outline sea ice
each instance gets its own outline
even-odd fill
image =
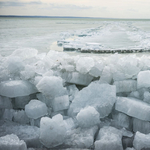
[[[97,125],[100,123],[100,116],[99,114],[94,107],[88,106],[90,107],[87,107],[83,109],[82,108],[78,114],[77,114],[76,118],[80,127],[87,128]]]
[[[123,150],[122,143],[121,138],[122,140],[122,136],[121,131],[113,127],[109,126],[103,126],[105,127],[101,128],[98,134],[97,139],[95,142],[95,150]]]
[[[27,147],[31,147],[38,148],[42,145],[41,144],[39,140],[39,128],[34,126],[25,125],[21,125],[17,123],[6,121],[0,121],[0,137],[3,136],[7,135],[8,134],[16,134],[19,138],[20,140],[24,140],[26,142],[27,146]]]
[[[112,122],[114,126],[119,127],[123,127],[129,129],[130,129],[131,125],[131,119],[128,115],[115,111],[117,112],[112,113],[112,118],[113,118]]]
[[[68,109],[69,105],[69,99],[68,95],[64,95],[64,96],[57,97],[52,100],[52,105],[53,111],[58,111]]]
[[[106,83],[111,84],[113,76],[112,75],[111,68],[109,66],[105,66],[102,72],[99,82],[102,83]]]
[[[101,76],[104,66],[103,62],[101,61],[97,61],[99,62],[95,62],[95,64],[91,69],[89,72],[89,74],[95,77],[97,77]]]
[[[64,144],[69,147],[82,149],[87,148],[92,148],[92,147],[94,143],[94,137],[98,129],[98,127],[96,126],[94,126],[90,128],[80,128],[74,129],[69,132],[67,138],[66,136],[65,142]]]
[[[0,83],[0,95],[12,98],[14,97],[25,96],[29,95],[33,93],[36,93],[37,91],[34,85],[27,81],[21,80],[12,80],[8,81],[4,81]]]
[[[150,122],[141,120],[134,118],[133,119],[133,131],[136,132],[138,131],[142,133],[146,134],[150,133]]]
[[[46,104],[38,100],[31,100],[25,107],[25,111],[28,117],[34,119],[40,118],[41,117],[47,114],[47,108]]]
[[[23,140],[19,140],[18,136],[15,135],[15,134],[12,134],[8,135],[0,137],[0,150],[27,150],[27,148],[26,144]]]
[[[140,71],[137,77],[137,88],[139,89],[145,87],[143,88],[147,88],[150,87],[150,71],[148,70],[144,71]]]
[[[86,86],[90,84],[93,79],[93,77],[91,75],[87,74],[83,74],[76,72],[74,72],[70,73],[66,72],[62,74],[62,78],[68,83],[77,84],[78,85],[82,85]]]
[[[150,121],[150,105],[144,102],[139,100],[140,99],[125,97],[118,97],[117,100],[115,107],[116,110],[124,113],[132,117],[138,118],[138,119],[146,121]]]
[[[77,93],[79,92],[78,87],[77,89],[76,85],[72,84],[74,85],[70,85],[66,87],[68,92],[70,102],[71,101],[72,101]]]
[[[59,145],[63,144],[63,143],[65,139],[66,134],[66,130],[62,115],[59,114],[55,116],[52,119],[47,117],[45,117],[41,118],[40,127],[40,140],[42,144],[48,148],[52,148]]]
[[[94,65],[94,59],[90,57],[81,57],[77,60],[76,65],[76,70],[80,72],[81,74],[85,74],[89,72],[90,70]]]
[[[0,96],[0,109],[4,108],[3,109],[5,108],[6,109],[11,109],[12,107],[12,100],[10,98],[6,97]]]
[[[29,119],[26,114],[24,110],[19,110],[21,111],[14,111],[13,114],[13,121],[21,124],[29,124]]]
[[[13,117],[13,114],[15,110],[13,109],[5,109],[3,113],[3,114],[2,118],[5,120],[7,120],[12,121]]]
[[[147,91],[144,92],[144,97],[143,101],[145,101],[145,102],[150,104],[150,93]]]
[[[14,100],[14,108],[18,108],[16,109],[20,108],[24,109],[25,105],[28,104],[29,100],[30,102],[30,96],[22,96],[20,97],[16,97]]]
[[[133,145],[136,150],[140,150],[144,149],[144,148],[148,150],[149,148],[150,150],[150,134],[144,134],[137,131],[134,138]]]
[[[91,106],[95,108],[100,114],[100,118],[102,118],[109,115],[108,114],[112,111],[112,108],[116,100],[116,90],[115,86],[111,85],[104,84],[100,84],[97,82],[92,82],[88,87],[84,88],[80,91],[78,93],[75,97],[73,101],[70,105],[68,112],[69,117],[70,116],[74,116],[78,114],[81,109],[86,107],[87,106]]]
[[[116,81],[112,84],[115,85],[116,85],[116,91],[117,93],[122,92],[129,92],[136,91],[137,87],[137,82],[134,80],[124,80],[122,81]]]
[[[44,94],[47,98],[52,99],[59,96],[66,95],[64,94],[68,92],[67,91],[66,88],[63,87],[63,83],[61,78],[59,77],[53,76],[47,77],[49,76],[44,76],[39,82],[36,86],[39,91],[43,93],[41,94]]]

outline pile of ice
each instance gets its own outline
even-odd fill
[[[90,57],[78,55],[79,56],[71,56],[62,52],[51,51],[47,54],[38,54],[35,49],[16,50],[12,55],[5,57],[1,57],[0,62],[0,145],[0,149],[25,150],[28,148],[63,149],[69,148],[78,149],[113,150],[134,149],[138,150],[145,149],[150,149],[150,64],[150,57],[146,56],[138,57],[135,55],[123,55],[115,54],[104,57],[100,56],[94,56]]]

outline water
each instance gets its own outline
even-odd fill
[[[87,43],[98,43],[105,49],[130,49],[135,48],[150,49],[150,20],[116,20],[94,19],[81,19],[75,18],[77,19],[71,18],[69,19],[63,18],[9,18],[2,17],[0,20],[0,54],[5,56],[11,54],[14,50],[24,48],[33,48],[37,49],[40,53],[47,52],[52,49],[57,50],[62,50],[62,47],[57,47],[57,41],[62,40],[66,40],[71,39],[71,43],[75,45],[79,44],[83,46],[83,44]]]

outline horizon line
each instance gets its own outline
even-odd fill
[[[47,16],[33,15],[0,15],[0,17],[22,17],[26,18],[24,17],[29,18],[80,18],[85,19],[83,18],[88,19],[115,19],[130,20],[150,20],[150,18],[109,18],[105,17],[107,18],[103,17],[86,17],[72,16]]]

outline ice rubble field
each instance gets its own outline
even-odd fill
[[[98,56],[88,57],[79,55],[77,56],[71,56],[62,52],[51,51],[47,54],[38,54],[37,49],[18,49],[9,56],[5,57],[0,56],[0,142],[0,150],[11,150],[44,149],[84,149],[107,150],[135,150],[150,149],[150,63],[150,57],[144,55],[140,58],[135,55],[126,55],[114,54],[107,57]]]

